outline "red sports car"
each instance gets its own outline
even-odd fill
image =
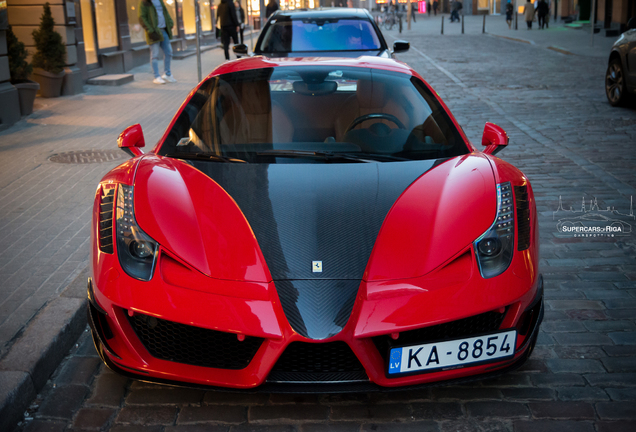
[[[538,269],[538,224],[532,187],[522,171],[492,155],[508,143],[508,137],[500,127],[487,122],[483,136],[484,152],[474,148],[437,94],[412,68],[393,60],[370,57],[354,59],[271,59],[255,57],[226,63],[214,71],[190,93],[154,149],[143,154],[144,138],[139,124],[123,131],[117,144],[135,157],[106,174],[96,190],[92,229],[92,276],[88,282],[89,315],[94,341],[104,362],[115,371],[143,380],[181,385],[296,392],[366,391],[487,377],[520,366],[534,349],[543,312],[543,284]]]

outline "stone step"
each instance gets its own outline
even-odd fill
[[[98,85],[119,86],[134,81],[134,74],[106,74],[88,80],[86,84],[93,85]]]

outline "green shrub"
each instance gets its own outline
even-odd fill
[[[48,2],[44,6],[44,10],[40,24],[39,29],[33,31],[33,36],[36,46],[36,52],[33,57],[33,66],[44,70],[51,73],[58,73],[62,71],[65,64],[65,60],[66,48],[62,41],[61,35],[54,30],[55,23],[51,13],[50,6]]]
[[[19,41],[13,32],[11,26],[9,26],[6,35],[11,83],[18,83],[28,80],[29,75],[32,73],[32,65],[28,62],[26,60],[28,53],[23,42]]]

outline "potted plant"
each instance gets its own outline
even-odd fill
[[[51,13],[50,6],[48,2],[44,5],[44,10],[40,24],[39,29],[33,31],[33,36],[36,46],[36,51],[33,57],[33,67],[34,65],[33,79],[40,84],[40,95],[44,97],[59,97],[61,93],[62,83],[64,72],[66,49],[62,41],[61,35],[54,30],[55,23]]]
[[[33,70],[32,66],[26,59],[28,54],[24,44],[18,40],[12,30],[11,26],[9,26],[6,35],[11,84],[17,88],[19,99],[21,115],[23,116],[31,114],[33,110],[33,106],[36,94],[40,87],[38,83],[27,79]]]

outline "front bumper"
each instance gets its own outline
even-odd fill
[[[344,329],[338,335],[323,341],[312,341],[297,334],[288,324],[273,286],[267,289],[270,299],[250,300],[237,297],[224,297],[220,304],[216,295],[204,292],[163,287],[164,292],[153,297],[172,300],[162,304],[165,309],[156,314],[157,319],[185,326],[189,325],[236,337],[240,344],[240,338],[262,339],[245,367],[232,369],[213,364],[198,365],[164,359],[142,342],[133,321],[141,316],[154,317],[144,299],[152,298],[152,287],[147,283],[138,283],[139,287],[147,287],[150,291],[140,291],[132,299],[120,298],[110,299],[89,280],[89,322],[99,355],[110,368],[124,375],[141,380],[174,385],[231,390],[302,393],[307,392],[352,392],[385,391],[482,379],[503,373],[521,366],[532,352],[543,315],[543,282],[539,274],[525,283],[512,270],[505,277],[482,281],[489,286],[476,285],[467,281],[437,290],[412,292],[417,281],[410,281],[411,290],[403,295],[392,290],[382,293],[379,287],[368,286],[363,282],[353,311]],[[498,362],[394,378],[386,375],[386,356],[376,341],[396,333],[405,334],[416,329],[447,323],[488,312],[497,312],[503,314],[498,328],[516,328],[518,333],[514,357]],[[276,365],[293,342],[312,345],[346,343],[362,370],[348,375],[332,375],[324,379],[314,380],[316,375],[289,375],[282,379],[272,379]],[[211,304],[220,305],[235,319],[218,325],[218,321],[209,326],[201,322],[202,313],[193,313],[191,320],[184,320],[181,305]],[[424,309],[440,295],[453,300],[453,307],[431,309],[429,320],[413,314]],[[496,285],[509,286],[514,282],[518,285],[517,289],[508,289],[507,295],[483,296],[484,290],[498,291]],[[410,311],[390,320],[390,311]],[[139,306],[132,309],[129,300]],[[166,304],[176,308],[173,313]],[[370,308],[376,310],[375,314],[369,313]],[[377,310],[381,303],[384,310]]]

